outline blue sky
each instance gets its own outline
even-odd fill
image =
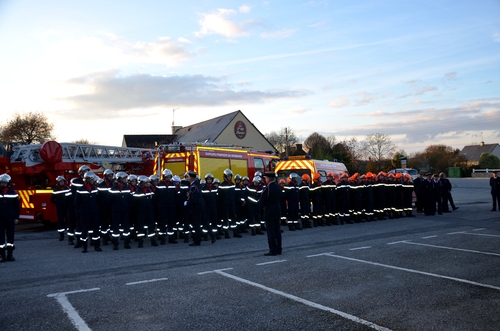
[[[100,144],[121,145],[123,134],[170,133],[175,108],[175,125],[189,125],[240,109],[264,133],[290,127],[303,139],[314,132],[344,140],[354,136],[361,140],[369,133],[386,133],[398,147],[408,152],[420,151],[431,144],[445,144],[457,148],[483,140],[487,143],[500,143],[500,0],[464,1],[254,1],[248,2],[197,0],[180,3],[176,1],[112,1],[0,0],[0,92],[0,106],[5,121],[15,113],[33,111],[45,113],[54,124],[57,140],[62,142],[86,139]]]

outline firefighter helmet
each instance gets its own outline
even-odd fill
[[[300,176],[296,173],[291,173],[289,176],[289,177],[291,181],[296,183],[300,180]]]
[[[200,185],[205,185],[206,184],[206,180],[202,180],[204,179],[200,180]]]
[[[220,180],[217,178],[214,179],[214,185],[215,183],[220,184]]]
[[[260,171],[256,171],[254,175],[255,176],[257,176],[262,177],[262,173]]]
[[[279,184],[286,184],[285,180],[284,179],[280,179],[279,182]]]
[[[107,169],[103,172],[103,176],[113,175],[114,173],[111,169]]]
[[[242,180],[242,176],[240,174],[236,174],[234,178],[236,180],[240,180],[241,181]]]
[[[333,179],[334,175],[333,172],[328,172],[327,175],[327,177],[332,177]]]
[[[87,166],[87,165],[83,165],[79,167],[78,172],[81,175],[85,173],[90,171],[91,170],[90,167]]]
[[[138,178],[137,175],[130,174],[132,175],[128,175],[127,179],[129,183],[135,180],[136,182]]]
[[[90,180],[96,180],[96,178],[94,177],[96,177],[94,173],[90,171],[86,171],[88,172],[85,172],[84,176],[84,180],[88,182],[90,182]]]
[[[102,183],[103,181],[104,183],[104,179],[97,177],[99,178],[94,178],[94,181],[95,179],[98,185]]]
[[[315,173],[313,177],[314,180],[319,180],[321,176],[320,175],[319,173]]]
[[[255,182],[253,183],[258,182],[260,183],[261,181],[261,177],[260,176],[256,176],[254,177],[252,182]]]
[[[150,182],[150,180],[147,176],[143,175],[139,175],[137,179],[139,187],[140,186],[144,186],[145,184]]]
[[[176,183],[180,183],[181,181],[180,177],[176,175],[172,177],[172,181]]]
[[[303,174],[302,176],[302,180],[305,181],[309,181],[310,180],[310,176],[307,174]]]
[[[154,175],[149,176],[150,181],[159,181],[159,177],[158,176],[153,174]]]
[[[233,172],[229,169],[225,169],[223,173],[224,178],[231,176],[233,176]]]
[[[62,181],[66,182],[66,181],[65,177],[60,175],[60,177],[59,175],[56,179],[56,183]]]
[[[127,173],[125,172],[119,172],[115,174],[116,180],[118,181],[122,181],[123,179],[128,177]]]
[[[205,176],[205,180],[209,178],[212,178],[212,181],[214,179],[213,175],[211,173],[207,173]]]
[[[11,176],[7,174],[4,174],[0,175],[0,182],[5,182],[9,183],[11,180]]]
[[[172,171],[168,169],[164,169],[166,170],[163,170],[162,175],[164,177],[171,176],[172,178],[173,174]]]
[[[249,177],[248,176],[244,176],[242,179],[243,181],[247,180],[245,181],[249,181]]]

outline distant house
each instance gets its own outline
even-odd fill
[[[275,148],[245,115],[239,110],[234,112],[205,121],[183,127],[172,126],[172,135],[124,135],[122,146],[131,147],[144,147],[153,148],[158,145],[162,144],[177,143],[183,144],[192,143],[206,143],[222,145],[230,145],[256,151],[271,151],[275,152]]]
[[[478,165],[482,153],[488,153],[496,156],[500,158],[500,146],[498,143],[494,144],[486,144],[482,142],[478,145],[473,145],[465,146],[460,153],[466,156],[469,165]]]

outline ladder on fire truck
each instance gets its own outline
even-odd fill
[[[146,160],[154,159],[156,155],[156,149],[122,147],[72,143],[59,143],[53,142],[61,146],[62,150],[62,160],[59,162],[90,163],[107,168],[108,165],[113,164],[134,163],[143,162]],[[11,163],[22,162],[27,166],[34,166],[46,162],[41,154],[42,144],[34,144],[30,145],[22,145],[14,147],[14,151],[11,157]]]

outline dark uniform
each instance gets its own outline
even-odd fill
[[[262,195],[259,201],[264,211],[263,215],[265,220],[268,238],[269,252],[264,255],[280,255],[282,252],[282,241],[280,225],[281,213],[280,203],[281,191],[281,187],[274,181],[275,173],[271,172],[272,173],[265,173],[265,177],[273,179],[265,189],[263,190]]]
[[[5,174],[0,175],[0,262],[11,261],[15,261],[13,254],[13,250],[15,249],[14,238],[15,226],[20,214],[20,201],[18,193],[8,186],[11,179],[9,175]],[[7,256],[6,258],[5,251],[7,249]]]
[[[94,174],[88,172],[84,174],[85,183],[76,190],[75,203],[75,208],[77,213],[80,217],[81,236],[80,238],[83,253],[87,253],[87,241],[90,233],[92,243],[93,243],[95,251],[101,251],[100,245],[99,222],[98,192],[97,188],[94,184]]]
[[[113,185],[112,177],[113,173],[111,170],[108,169],[103,173],[104,179],[101,183],[96,186],[99,192],[98,197],[99,210],[100,232],[103,241],[103,245],[108,245],[108,241],[110,240],[110,231],[112,220],[112,213],[109,201],[109,191]]]
[[[218,233],[218,227],[219,221],[218,223],[217,202],[217,198],[218,188],[212,182],[214,178],[209,176],[205,176],[206,183],[201,188],[202,195],[205,203],[205,217],[213,233],[216,237],[216,239],[221,239]]]
[[[290,231],[302,230],[299,221],[299,191],[298,180],[300,177],[296,174],[291,174],[290,177],[291,181],[284,187],[285,194],[285,198],[287,203],[287,223]]]
[[[426,178],[421,177],[419,173],[419,177],[418,177],[413,181],[415,194],[416,194],[416,209],[417,213],[421,213],[423,212],[424,204],[424,193],[423,186],[425,179]]]
[[[129,186],[126,183],[122,182],[123,178],[127,178],[125,173],[118,173],[117,178],[118,182],[114,184],[112,188],[109,191],[109,201],[112,214],[112,235],[113,249],[117,251],[120,233],[123,235],[124,241],[124,248],[130,249],[130,207],[133,202],[133,198],[131,194]]]
[[[168,242],[173,244],[177,243],[175,236],[175,232],[177,228],[175,220],[175,202],[176,188],[175,183],[170,180],[170,178],[164,175],[163,179],[156,186],[156,192],[158,195],[158,230],[161,244],[165,244],[165,232],[168,237]]]
[[[215,236],[212,232],[207,222],[203,222],[206,220],[204,213],[205,213],[205,203],[202,194],[200,182],[196,177],[196,172],[187,172],[191,180],[189,188],[187,200],[185,204],[189,214],[189,220],[191,225],[193,229],[193,243],[190,244],[190,246],[197,246],[201,245],[201,238],[202,232],[201,227],[202,223],[207,223],[203,226],[206,227],[210,234],[212,238],[212,243],[216,242],[215,241]]]
[[[143,248],[143,240],[146,236],[151,239],[151,246],[158,246],[155,236],[154,203],[153,201],[154,193],[147,183],[149,183],[149,178],[145,176],[138,176],[138,184],[133,196],[137,214],[137,236],[139,240],[138,248]]]
[[[496,172],[494,172],[494,176],[490,178],[490,183],[492,199],[493,203],[491,211],[496,211],[497,209],[497,202],[500,211],[500,177],[498,177]]]
[[[436,211],[436,199],[435,195],[434,182],[431,178],[431,174],[426,174],[427,178],[424,180],[422,190],[423,188],[424,198],[424,213],[426,216],[430,216],[435,215]]]
[[[218,190],[221,201],[222,213],[220,216],[223,228],[225,234],[225,238],[230,238],[229,233],[229,229],[233,230],[233,236],[241,238],[241,236],[237,230],[236,218],[235,201],[235,184],[231,181],[232,177],[232,173],[228,168],[224,172],[224,180],[219,186]]]
[[[324,217],[323,208],[323,204],[322,193],[321,184],[322,186],[321,180],[319,174],[315,174],[314,180],[310,187],[310,194],[313,206],[312,211],[312,216],[315,228],[319,225],[323,226],[323,215]]]
[[[50,201],[56,206],[56,209],[58,221],[58,225],[59,241],[64,241],[64,232],[69,224],[69,210],[70,206],[73,202],[72,199],[71,190],[65,183],[65,178],[60,176],[56,180],[57,184],[52,193]],[[73,244],[73,236],[68,236],[68,241],[70,245]]]
[[[247,233],[246,226],[246,217],[247,219],[246,210],[246,202],[245,197],[246,193],[245,190],[246,188],[241,181],[242,177],[239,175],[235,175],[235,201],[236,223],[236,230],[240,233]]]
[[[337,184],[337,200],[338,204],[337,204],[339,216],[339,220],[341,224],[351,223],[349,210],[350,204],[350,186],[348,180],[347,174],[342,174],[340,180]]]
[[[312,227],[310,220],[311,205],[310,198],[310,192],[309,179],[309,175],[303,175],[301,184],[299,188],[300,215],[303,227],[310,228]]]
[[[248,219],[249,225],[251,229],[251,235],[253,236],[257,234],[264,234],[261,230],[261,206],[259,201],[263,191],[263,187],[260,182],[260,178],[256,177],[253,182],[246,187],[247,207]]]

